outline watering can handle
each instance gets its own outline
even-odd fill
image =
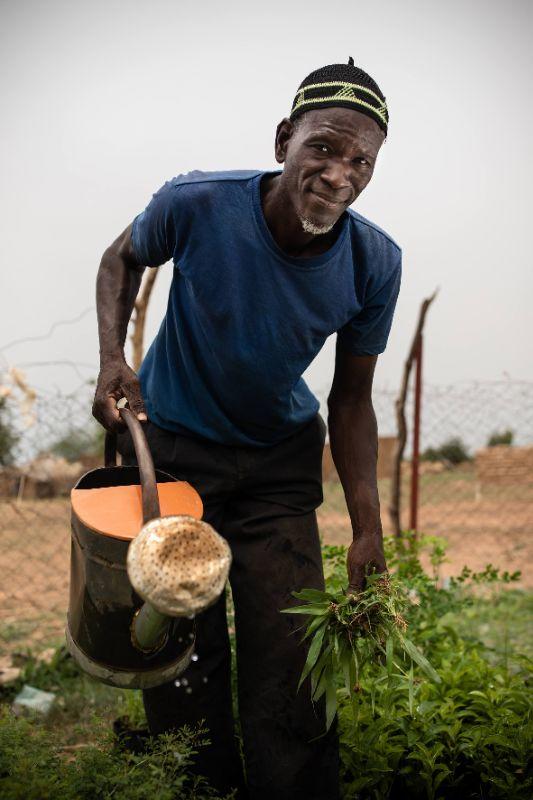
[[[120,417],[126,424],[132,437],[139,469],[142,497],[143,524],[156,517],[160,517],[160,509],[154,465],[146,439],[140,423],[133,413],[128,408],[120,408]],[[116,435],[107,432],[105,439],[105,467],[116,466]]]

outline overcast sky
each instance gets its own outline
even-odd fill
[[[0,213],[3,289],[0,295],[1,347],[16,339],[44,335],[56,321],[73,319],[94,305],[94,279],[103,250],[146,205],[154,191],[169,177],[194,169],[275,168],[273,140],[276,124],[288,114],[298,84],[309,72],[325,64],[347,61],[349,55],[376,79],[387,97],[390,115],[389,133],[373,179],[354,207],[389,232],[404,250],[404,279],[388,349],[379,362],[376,385],[396,389],[422,298],[441,287],[427,324],[425,378],[433,384],[446,384],[467,379],[533,378],[531,347],[532,260],[530,250],[532,165],[531,146],[532,3],[525,0],[400,1],[272,0],[265,2],[134,0],[127,2],[31,2],[2,0],[0,29],[1,147]],[[2,349],[2,365],[71,360],[79,365],[79,374],[67,365],[24,367],[35,386],[71,389],[96,370],[98,348],[94,310],[75,324],[58,327],[48,339]],[[334,342],[329,340],[307,374],[312,389],[323,392],[331,381]],[[162,267],[149,315],[148,333],[151,340],[164,314],[172,268]]]

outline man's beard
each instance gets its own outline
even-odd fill
[[[322,235],[327,233],[331,231],[334,226],[335,222],[325,225],[319,225],[315,223],[310,219],[299,215],[299,219],[303,228],[304,232],[314,235]]]

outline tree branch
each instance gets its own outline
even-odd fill
[[[150,298],[157,275],[157,268],[149,268],[146,272],[141,287],[140,291],[134,305],[135,316],[132,318],[133,330],[130,336],[133,350],[132,359],[133,370],[137,373],[143,360],[144,340],[144,334],[147,310]]]
[[[393,467],[393,471],[391,483],[391,497],[389,507],[389,513],[394,534],[399,537],[401,533],[401,465],[407,439],[407,425],[405,415],[405,406],[411,369],[417,353],[420,340],[423,330],[428,309],[438,293],[438,288],[431,296],[423,301],[420,308],[418,321],[408,356],[404,365],[403,377],[399,396],[395,402],[398,436],[398,440]]]

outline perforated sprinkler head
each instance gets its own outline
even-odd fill
[[[132,639],[139,649],[148,651],[158,644],[171,617],[192,617],[215,603],[222,592],[228,577],[231,563],[231,551],[227,542],[207,523],[189,516],[182,515],[156,518],[145,524],[138,535],[130,544],[127,556],[127,571],[132,586],[146,604],[137,612],[132,627]]]

